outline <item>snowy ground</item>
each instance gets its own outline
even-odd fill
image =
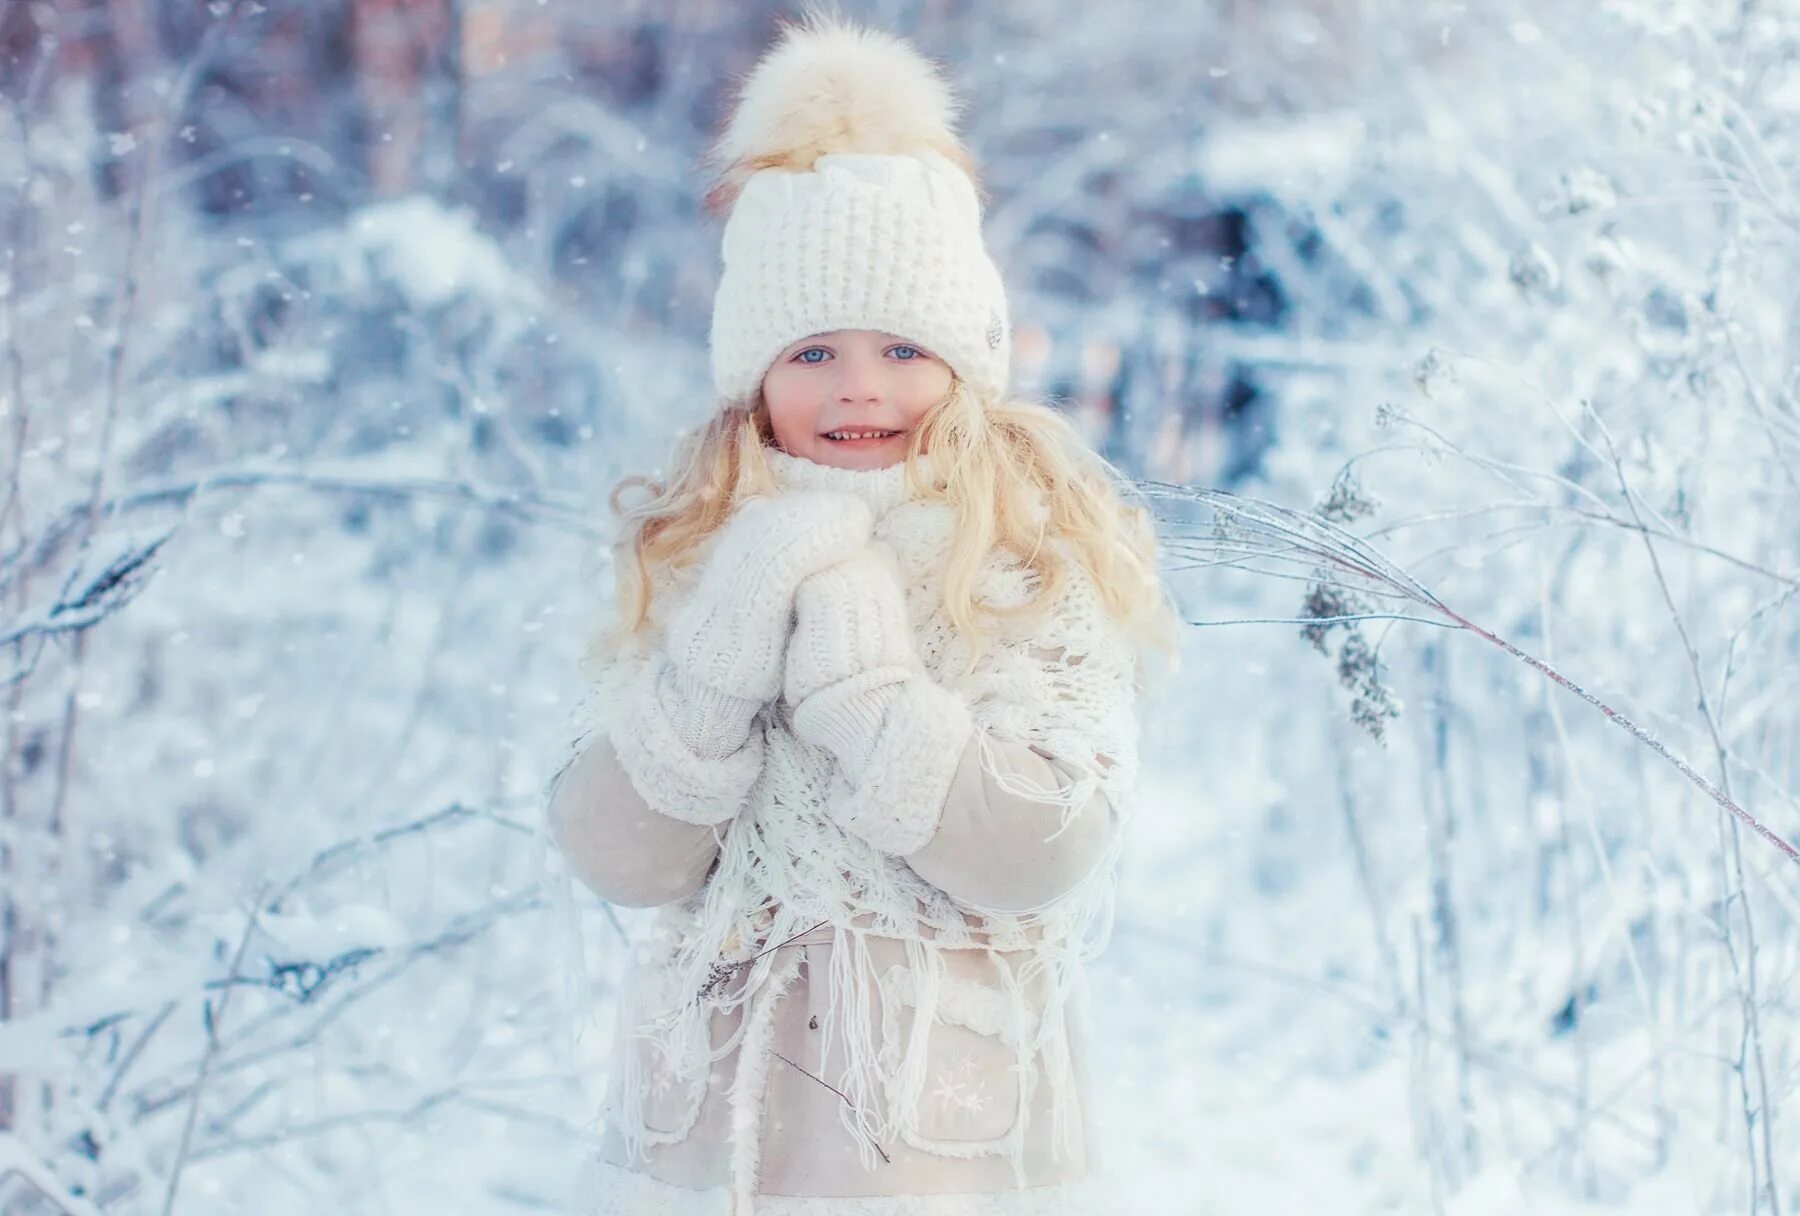
[[[1791,3],[1124,7],[1116,23],[1049,1],[913,14],[971,84],[973,134],[998,187],[988,231],[1022,317],[1065,339],[1032,375],[1121,394],[1111,416],[1085,397],[1070,406],[1128,470],[1337,520],[1397,581],[1341,576],[1361,620],[1316,651],[1299,636],[1310,562],[1218,560],[1214,504],[1161,500],[1171,577],[1193,622],[1184,663],[1153,702],[1116,938],[1093,974],[1104,1137],[1137,1211],[1792,1216],[1800,1199],[1800,869],[1719,800],[1790,842],[1800,836],[1800,468],[1800,14]],[[543,783],[561,749],[616,476],[649,468],[706,407],[703,333],[715,253],[687,186],[694,120],[725,69],[713,5],[632,45],[676,39],[666,97],[634,111],[554,60],[613,13],[521,2],[474,6],[547,52],[469,83],[471,178],[509,202],[482,215],[426,191],[366,198],[336,179],[332,152],[257,125],[245,99],[141,61],[136,135],[81,76],[10,112],[29,139],[0,138],[0,401],[12,490],[0,520],[9,650],[4,892],[25,928],[5,939],[16,1003],[0,1029],[17,1130],[0,1149],[112,1214],[553,1212],[596,1119],[613,980],[636,913],[561,900],[538,851]],[[185,205],[191,182],[247,180],[313,174],[291,211],[222,221]],[[271,2],[204,52],[259,77],[289,34],[333,10]],[[1157,240],[1207,218],[1240,208],[1245,254],[1192,266]],[[1261,390],[1230,425],[1218,405],[1233,374]],[[1263,290],[1283,306],[1231,315],[1225,296]]]

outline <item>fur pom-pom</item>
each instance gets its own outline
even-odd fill
[[[856,25],[837,14],[810,11],[794,24],[784,26],[777,41],[743,80],[730,120],[706,158],[718,177],[704,204],[715,215],[727,211],[750,175],[766,167],[805,172],[823,155],[842,152],[906,154],[930,147],[945,156],[974,178],[974,165],[953,129],[960,105],[934,65],[901,37]]]

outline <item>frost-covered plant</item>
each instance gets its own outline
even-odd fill
[[[1791,862],[1730,809],[1795,835],[1800,479],[1794,27],[1779,4],[1311,4],[1086,7],[1055,2],[883,10],[966,80],[994,250],[1062,372],[1112,359],[1119,399],[1071,402],[1129,473],[1176,483],[1231,470],[1230,499],[1179,485],[1159,497],[1179,590],[1208,608],[1173,712],[1152,717],[1157,796],[1120,915],[1140,946],[1188,916],[1215,950],[1199,971],[1114,953],[1108,1076],[1137,1083],[1129,1116],[1183,1146],[1137,1172],[1144,1210],[1198,1181],[1190,1147],[1306,1122],[1306,1170],[1353,1211],[1658,1203],[1769,1214],[1788,1208],[1800,1126],[1785,1085],[1800,1057],[1783,971],[1797,947]],[[603,1019],[628,917],[541,883],[530,822],[572,685],[610,477],[655,464],[672,418],[707,409],[703,341],[717,236],[698,227],[691,167],[723,88],[766,37],[771,5],[493,5],[375,6],[232,2],[148,5],[131,29],[101,28],[118,6],[0,5],[7,47],[43,19],[68,51],[0,65],[0,398],[0,579],[10,633],[5,820],[7,1122],[24,1143],[109,1212],[224,1212],[544,1210],[591,1129],[601,1035],[562,1055],[571,1025]],[[1287,1156],[1218,1151],[1204,1169],[1241,1156],[1254,1202],[1295,1171]],[[1168,1059],[1216,1078],[1233,1099],[1182,1107]],[[544,949],[565,920],[595,923],[591,959]],[[1255,407],[1218,403],[1238,383],[1255,385]],[[1281,1084],[1233,1090],[1263,1067]]]

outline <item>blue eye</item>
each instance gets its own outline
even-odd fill
[[[804,357],[810,354],[817,353],[823,355],[828,353],[822,348],[813,347],[803,350],[794,356],[794,361],[812,364],[816,364],[823,360],[812,360]]]
[[[910,351],[915,356],[923,359],[924,353],[915,347],[907,345],[902,345],[891,348],[892,351]],[[909,358],[902,361],[917,361],[913,358]]]

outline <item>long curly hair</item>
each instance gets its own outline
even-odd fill
[[[944,597],[947,617],[977,655],[994,636],[995,619],[1029,615],[1056,601],[1071,557],[1089,573],[1109,614],[1139,645],[1175,656],[1180,617],[1157,571],[1155,525],[1129,481],[1087,444],[1062,413],[1046,405],[1020,399],[981,403],[958,377],[910,433],[904,458],[909,494],[948,502],[957,522],[945,572]],[[590,644],[590,659],[601,659],[648,626],[657,571],[691,565],[702,543],[747,498],[778,492],[763,449],[775,441],[766,405],[758,392],[747,402],[726,404],[700,427],[677,438],[666,482],[642,474],[625,477],[613,488],[609,502],[622,527],[612,550],[618,607]],[[999,547],[1020,559],[1036,594],[1024,603],[1003,607],[977,601],[976,586],[985,561]],[[935,484],[929,484],[916,458],[928,450]]]

